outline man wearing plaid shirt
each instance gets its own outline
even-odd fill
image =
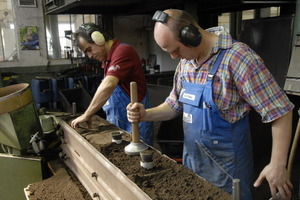
[[[254,108],[261,116],[264,123],[272,122],[272,153],[270,163],[264,168],[253,186],[258,187],[264,179],[268,180],[273,199],[277,199],[275,193],[280,192],[282,199],[290,199],[292,186],[287,174],[286,166],[291,137],[292,111],[294,107],[280,87],[279,87],[259,56],[245,44],[234,40],[221,26],[203,30],[189,14],[180,10],[170,9],[163,11],[157,11],[152,18],[156,21],[154,32],[154,37],[158,45],[165,51],[170,54],[173,59],[180,58],[174,77],[173,89],[165,102],[154,108],[145,110],[141,104],[128,104],[127,109],[127,114],[129,121],[162,121],[171,119],[182,113],[183,117],[184,139],[183,164],[206,180],[232,194],[232,179],[240,179],[241,199],[246,200],[251,199],[251,187],[253,183],[253,157],[248,114],[250,109]]]

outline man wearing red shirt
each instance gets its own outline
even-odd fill
[[[80,122],[87,122],[90,126],[93,115],[102,108],[106,113],[106,120],[116,125],[126,131],[131,132],[131,123],[128,121],[127,116],[126,107],[130,101],[130,82],[134,81],[137,83],[138,97],[138,101],[149,107],[149,97],[147,91],[146,79],[144,74],[141,61],[136,51],[130,46],[117,40],[112,39],[96,25],[91,23],[85,23],[74,33],[74,45],[78,46],[89,58],[101,61],[105,76],[98,88],[87,110],[80,116],[70,123],[73,128],[77,127]],[[148,122],[142,122],[140,125],[140,138],[146,143],[152,145],[153,139],[153,124]]]

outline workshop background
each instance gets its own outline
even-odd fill
[[[52,127],[48,130],[44,130],[43,124],[54,121],[45,114],[62,113],[71,113],[75,110],[72,103],[76,102],[76,113],[83,112],[89,103],[103,75],[98,62],[89,59],[73,46],[71,40],[72,33],[84,22],[95,22],[107,30],[115,37],[133,46],[137,51],[142,61],[149,88],[151,104],[155,106],[162,102],[167,96],[171,90],[174,71],[179,60],[173,60],[156,45],[153,36],[153,25],[152,16],[155,11],[170,8],[184,9],[197,18],[202,29],[220,25],[225,27],[232,35],[236,39],[246,43],[262,57],[267,67],[295,105],[293,120],[293,136],[296,135],[299,117],[300,93],[300,0],[289,0],[285,1],[273,0],[197,0],[193,1],[175,0],[83,0],[0,0],[0,157],[0,180],[7,180],[0,183],[0,199],[7,200],[25,199],[23,188],[32,183],[40,181],[49,176],[45,158],[41,157],[39,153],[49,143],[53,144],[53,151],[48,153],[46,160],[50,160],[59,153],[55,145],[56,138],[50,135],[45,144],[40,139],[49,133],[56,132],[59,127]],[[182,141],[182,135],[181,118],[168,121],[155,123],[156,139],[154,147],[175,160],[180,164]],[[271,144],[271,133],[270,124],[262,124],[258,114],[251,112],[250,117],[254,156],[255,172],[256,178],[265,164],[269,162]],[[292,166],[294,190],[293,199],[300,199],[300,171],[299,148],[291,148],[296,155]],[[18,103],[15,96],[25,99],[25,102]],[[270,190],[265,182],[261,190]],[[99,112],[99,117],[105,117],[103,112]]]

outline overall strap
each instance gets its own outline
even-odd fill
[[[207,82],[212,82],[214,76],[218,68],[219,67],[222,60],[227,50],[228,49],[221,49],[218,56],[213,65],[213,67],[209,73],[208,74],[207,78]],[[233,43],[239,42],[237,40],[233,39],[232,40]]]
[[[221,62],[226,52],[226,49],[221,49],[218,56],[213,65],[213,67],[209,73],[208,72],[207,78],[207,82],[212,82],[214,76],[217,70],[220,65]]]

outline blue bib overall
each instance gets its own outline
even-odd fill
[[[251,189],[253,168],[252,146],[248,119],[248,115],[234,123],[230,123],[224,120],[221,115],[213,100],[213,77],[217,70],[226,51],[227,50],[221,50],[216,60],[205,84],[196,84],[188,82],[183,82],[183,88],[180,96],[179,101],[183,103],[183,118],[184,138],[183,161],[184,165],[209,182],[232,194],[232,180],[236,178],[240,179],[241,199],[246,200],[251,200]]]
[[[127,112],[126,108],[127,106],[130,102],[130,98],[124,90],[118,85],[115,89],[113,93],[107,101],[105,105],[104,104],[103,109],[106,113],[106,120],[114,124],[120,128],[130,133],[132,132],[132,124],[128,121],[127,116]],[[140,138],[146,143],[150,145],[154,144],[153,143],[153,138],[154,130],[153,123],[151,122],[141,122],[139,124]],[[148,93],[147,92],[142,102],[146,109],[150,107]]]

